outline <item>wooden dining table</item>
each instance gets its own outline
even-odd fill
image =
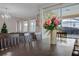
[[[28,45],[28,41],[25,46],[21,46],[21,44],[18,49],[18,47],[14,48],[11,48],[8,50],[0,52],[0,55],[3,56],[29,56],[27,55],[32,56],[72,56],[72,51],[73,53],[74,46],[76,39],[68,38],[60,38],[64,40],[57,40],[57,41],[56,45],[50,45],[50,39],[46,38],[48,39],[43,39],[39,41],[34,41],[30,44],[32,45]],[[8,54],[9,53],[11,54]]]

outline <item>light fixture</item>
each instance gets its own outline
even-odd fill
[[[7,19],[11,17],[8,13],[7,9],[9,8],[5,8],[5,12],[0,16],[4,19]]]

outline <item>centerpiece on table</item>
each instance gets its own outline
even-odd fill
[[[60,23],[58,18],[55,16],[53,16],[49,18],[45,21],[44,26],[45,29],[50,32],[50,36],[51,40],[50,39],[50,44],[56,44],[56,31],[58,30],[56,30],[59,24]]]

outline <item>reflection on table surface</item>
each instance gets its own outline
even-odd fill
[[[71,56],[72,54],[73,49],[74,47],[75,39],[73,39],[61,38],[64,40],[57,40],[57,44],[55,45],[50,45],[50,41],[51,40],[47,39],[42,40],[44,39],[37,41],[33,41],[30,43],[26,42],[25,44],[20,44],[19,47],[17,46],[4,51],[1,51],[0,54],[2,56],[29,56],[27,55],[32,56]]]

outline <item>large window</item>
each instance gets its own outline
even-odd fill
[[[63,5],[56,8],[51,7],[43,10],[43,14],[42,21],[43,22],[48,18],[48,16],[55,15],[60,18],[58,19],[62,21],[60,27],[61,30],[63,26],[64,27],[68,27],[68,28],[64,28],[67,29],[69,28],[69,29],[70,31],[67,32],[70,32],[71,31],[71,29],[72,29],[72,31],[71,34],[73,32],[77,32],[78,31],[73,31],[73,29],[72,28],[73,28],[78,30],[79,32],[78,28],[79,30],[79,20],[78,22],[79,18],[79,4],[71,4],[67,5],[65,4],[61,4]],[[46,29],[42,28],[42,32],[43,36],[41,36],[45,38],[49,36],[46,34],[45,33]],[[42,22],[42,27],[43,25],[43,24]],[[77,19],[75,18],[78,17]],[[56,7],[55,5],[54,7]]]
[[[71,19],[63,19],[62,22],[62,27],[70,27],[75,28],[79,28],[79,20]]]
[[[17,27],[17,31],[20,32],[35,32],[36,30],[36,20],[28,20],[30,21],[26,20],[28,21],[19,21]]]
[[[76,18],[64,19],[62,20],[61,25],[62,25],[61,30],[68,33],[69,34],[79,34],[79,18],[77,16]]]
[[[23,24],[24,27],[23,32],[28,32],[28,22],[26,21],[24,21]]]
[[[62,8],[62,16],[66,16],[71,15],[79,14],[79,4],[75,5],[73,5]]]
[[[30,24],[29,22],[30,27],[29,25],[30,32],[35,32],[36,28],[36,21],[34,20],[30,20]]]

